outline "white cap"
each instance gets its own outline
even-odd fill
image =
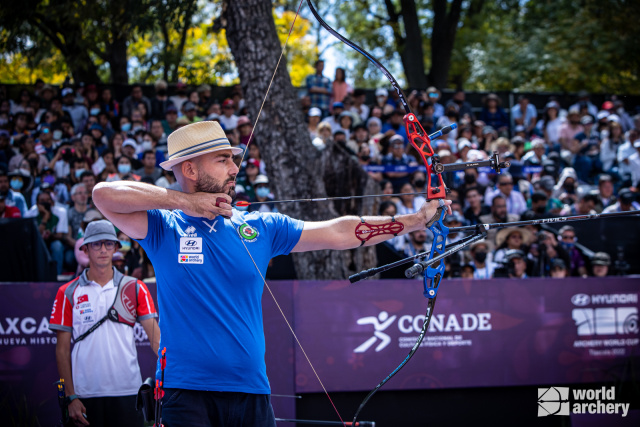
[[[386,89],[382,88],[378,88],[375,93],[376,97],[378,97],[383,96],[388,97],[388,92]]]
[[[313,108],[310,108],[308,113],[309,117],[313,117],[315,116],[320,117],[322,116],[322,112],[319,108],[315,107],[311,107]]]
[[[614,114],[610,114],[608,117],[608,120],[611,121],[615,122],[620,123],[620,117],[618,115]]]
[[[268,184],[269,182],[268,177],[262,174],[261,174],[259,175],[258,175],[253,183],[253,185],[262,184]]]
[[[637,140],[633,143],[633,146],[636,148],[640,148],[640,139],[639,139]]]
[[[470,141],[466,138],[459,138],[458,141],[457,146],[459,151],[466,147],[472,148],[472,145]]]
[[[128,138],[123,142],[122,147],[129,146],[133,147],[133,148],[137,149],[137,143],[134,139]]]
[[[597,119],[600,120],[606,118],[610,115],[610,112],[606,110],[600,110],[597,115]]]

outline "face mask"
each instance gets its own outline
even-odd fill
[[[52,185],[54,184],[56,180],[55,176],[51,175],[45,175],[42,180],[47,183],[51,184]]]
[[[371,158],[372,157],[368,155],[364,155],[360,157],[362,161],[366,161],[365,162],[370,160]]]
[[[131,242],[122,240],[120,240],[121,247],[120,250],[122,252],[128,252],[131,248]]]
[[[141,150],[142,152],[153,149],[152,148],[152,144],[151,141],[143,141],[141,145]]]
[[[90,115],[93,116],[97,116],[100,112],[100,108],[92,108],[90,111]]]
[[[23,187],[23,181],[20,179],[12,179],[10,183],[12,189],[16,191],[20,191]]]
[[[131,165],[129,164],[120,164],[122,165],[118,165],[118,172],[121,174],[128,174],[131,170]]]
[[[261,187],[256,189],[256,194],[257,196],[262,198],[266,198],[269,196],[270,192],[269,188],[267,187]]]
[[[167,93],[167,91],[165,89],[161,89],[157,91],[157,95],[161,96],[165,96]]]
[[[127,131],[131,130],[131,123],[125,123],[121,125],[121,130],[125,132],[129,132]]]
[[[81,174],[86,170],[84,169],[76,169],[75,174],[76,179],[80,179]]]
[[[487,253],[483,251],[479,251],[474,254],[474,259],[478,262],[483,264],[487,257]]]
[[[574,242],[566,242],[562,241],[561,243],[564,248],[569,250],[573,248],[575,244]]]
[[[420,188],[424,187],[424,186],[426,182],[425,180],[416,180],[414,184],[415,184],[416,187]]]
[[[56,130],[53,132],[53,136],[54,140],[60,140],[62,137],[62,131],[60,130]]]
[[[475,176],[470,174],[465,174],[464,176],[464,180],[466,184],[473,184],[476,180]]]

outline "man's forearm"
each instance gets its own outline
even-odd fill
[[[125,214],[155,209],[166,209],[170,210],[183,208],[186,203],[187,194],[177,191],[169,190],[164,188],[145,183],[126,181],[118,181],[116,182],[105,182],[97,184],[94,188],[93,193],[93,201],[100,210],[104,209],[111,212]]]
[[[56,345],[56,357],[57,367],[59,372],[60,378],[64,379],[65,391],[66,395],[69,396],[75,394],[74,385],[72,375],[71,361],[70,348],[64,348],[64,344],[62,345]]]

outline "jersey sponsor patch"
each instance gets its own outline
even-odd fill
[[[180,237],[180,253],[202,253],[202,237]]]
[[[178,260],[180,264],[203,264],[203,254],[186,254],[181,253],[179,256]]]
[[[239,228],[239,231],[241,235],[246,241],[251,242],[256,240],[259,234],[257,230],[245,223],[246,224],[242,224]]]
[[[95,318],[93,314],[85,314],[81,316],[81,318],[82,324],[86,325],[87,324],[91,324],[95,323]]]

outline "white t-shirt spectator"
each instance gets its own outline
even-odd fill
[[[237,127],[238,117],[239,116],[232,115],[228,117],[224,115],[220,115],[219,118],[220,123],[224,126],[225,131],[233,130]]]

